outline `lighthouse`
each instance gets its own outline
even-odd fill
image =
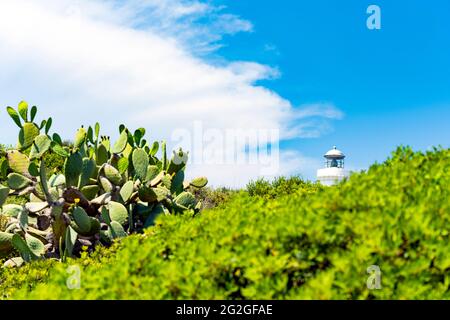
[[[345,156],[343,152],[339,150],[334,145],[333,149],[329,150],[324,156],[325,160],[325,168],[319,169],[317,172],[317,180],[322,184],[326,186],[330,186],[334,185],[338,183],[346,177],[348,176],[348,172],[344,168],[344,162]]]

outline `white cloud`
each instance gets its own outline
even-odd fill
[[[327,118],[340,118],[340,113],[331,105],[318,104],[294,109],[290,102],[271,90],[255,84],[258,80],[280,77],[280,72],[276,69],[253,62],[232,61],[222,65],[214,65],[201,55],[215,49],[224,35],[253,30],[252,24],[219,8],[198,1],[158,0],[103,1],[97,0],[1,0],[0,5],[0,103],[4,106],[14,104],[23,99],[40,107],[39,116],[53,115],[54,129],[69,138],[79,125],[100,121],[108,134],[115,135],[119,123],[124,123],[131,127],[147,127],[151,140],[169,137],[176,128],[191,128],[194,121],[201,121],[208,128],[224,129],[251,128],[257,130],[279,129],[282,138],[317,136],[328,127]],[[233,184],[237,175],[243,181],[258,174],[257,167],[231,166],[226,173],[205,168],[214,184]],[[13,142],[17,129],[2,111],[0,133],[4,142]],[[306,160],[299,154],[289,155],[301,164]],[[282,152],[281,159],[288,154]]]

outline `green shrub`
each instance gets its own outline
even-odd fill
[[[234,195],[238,194],[240,191],[230,189],[224,187],[215,189],[207,187],[208,188],[196,189],[191,191],[196,197],[203,205],[202,209],[211,209],[219,206],[224,205],[230,201]]]
[[[324,188],[319,184],[308,181],[304,181],[301,177],[297,176],[293,176],[288,178],[284,177],[279,177],[271,181],[262,178],[251,182],[247,184],[247,191],[250,196],[260,197],[266,199],[273,199],[284,196],[296,193],[306,195],[316,193]]]
[[[27,299],[301,299],[450,299],[450,150],[445,150],[423,153],[412,153],[409,148],[400,148],[387,162],[373,166],[366,172],[352,175],[345,183],[308,196],[298,193],[270,200],[241,193],[233,197],[226,205],[201,213],[193,219],[190,215],[174,216],[163,216],[157,220],[157,225],[147,230],[145,236],[138,235],[125,238],[110,251],[95,252],[93,256],[54,265],[49,275],[43,274],[41,261],[15,271],[5,270],[0,277],[0,292],[9,292],[4,298]],[[81,267],[81,289],[69,290],[66,285],[68,276],[66,268],[73,263]],[[381,268],[381,290],[369,290],[366,286],[368,266],[377,265]]]

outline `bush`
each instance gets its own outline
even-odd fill
[[[0,292],[7,292],[5,298],[34,299],[300,299],[450,299],[450,229],[450,150],[445,150],[423,153],[414,153],[408,148],[400,148],[387,162],[372,166],[367,172],[353,175],[344,183],[307,197],[300,193],[270,200],[241,193],[219,208],[203,212],[193,219],[190,215],[176,216],[163,216],[157,220],[158,225],[147,230],[145,236],[136,235],[123,239],[110,250],[97,251],[94,256],[55,265],[47,276],[41,261],[18,270],[3,270],[0,279]],[[66,285],[68,274],[66,268],[73,263],[81,267],[81,289],[69,290]],[[381,290],[369,290],[366,286],[368,266],[377,265],[381,268]]]
[[[207,187],[200,189],[192,189],[191,191],[199,201],[203,204],[202,209],[211,209],[219,206],[224,205],[230,201],[234,195],[238,194],[240,191],[230,189],[224,187],[215,189]]]
[[[251,181],[247,186],[247,191],[250,196],[260,197],[266,199],[273,199],[284,196],[296,193],[306,195],[315,193],[323,189],[323,186],[318,183],[314,183],[309,181],[304,181],[301,177],[293,176],[288,178],[284,177],[279,177],[275,179],[271,182],[267,180],[262,178],[255,181]]]

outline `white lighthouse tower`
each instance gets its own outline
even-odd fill
[[[317,180],[324,185],[331,186],[336,184],[348,176],[348,172],[344,168],[344,162],[345,156],[343,152],[339,150],[334,146],[332,150],[328,151],[324,156],[326,160],[325,163],[325,168],[317,170]]]

